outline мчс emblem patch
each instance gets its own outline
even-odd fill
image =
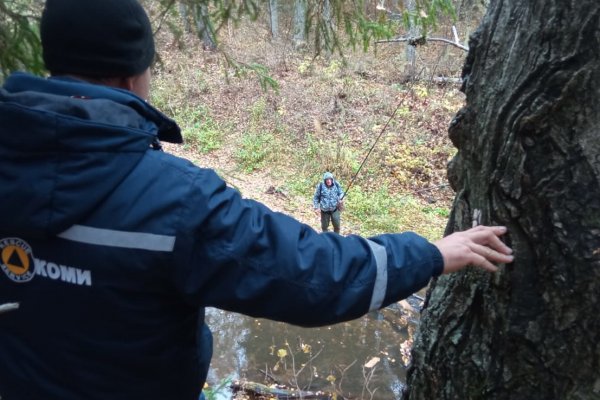
[[[21,283],[30,281],[35,276],[35,266],[31,246],[24,241],[18,238],[5,238],[0,240],[0,266],[4,272],[12,281]]]

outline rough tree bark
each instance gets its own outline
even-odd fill
[[[279,7],[278,0],[269,0],[269,16],[271,32],[271,37],[275,39],[279,37]]]
[[[295,5],[293,21],[293,36],[292,40],[294,45],[296,49],[303,49],[306,45],[306,22],[307,0],[295,0],[294,3]]]
[[[470,50],[463,73],[466,104],[453,121],[448,133],[459,151],[449,167],[449,178],[457,195],[446,233],[468,228],[481,212],[482,224],[501,224],[509,227],[508,243],[515,249],[516,261],[494,275],[471,269],[453,276],[441,277],[431,286],[413,351],[413,363],[409,370],[404,400],[459,399],[536,399],[565,400],[600,399],[600,2],[596,0],[546,0],[540,1],[492,0],[481,26],[471,37]]]
[[[416,78],[416,60],[417,50],[416,46],[408,44],[408,41],[405,48],[406,60],[406,65],[405,72],[409,79],[412,80]],[[415,38],[419,37],[419,27],[411,22],[409,28],[407,36],[411,38]],[[406,9],[409,13],[416,13],[416,0],[404,0],[404,4]]]

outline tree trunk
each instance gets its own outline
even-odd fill
[[[272,38],[276,39],[279,35],[279,25],[278,0],[269,0],[269,13],[271,33]]]
[[[202,40],[204,50],[214,50],[217,48],[216,41],[214,37],[214,33],[211,26],[210,19],[207,6],[205,2],[201,2],[194,5],[195,11],[195,17],[197,30],[199,38]]]
[[[330,0],[322,0],[321,6],[322,8],[320,19],[317,23],[317,33],[319,36],[317,43],[318,43],[317,50],[319,52],[323,49],[325,49],[325,55],[327,59],[331,56],[334,43],[333,36],[336,29],[333,14],[332,5]]]
[[[499,224],[509,226],[507,242],[515,251],[516,261],[493,274],[472,270],[438,279],[431,286],[413,351],[413,363],[409,370],[404,400],[459,399],[541,399],[564,400],[600,399],[600,2],[596,0],[563,1],[559,0],[531,1],[493,0],[480,27],[471,37],[470,50],[463,72],[466,104],[451,123],[450,136],[459,151],[449,167],[450,181],[457,195],[446,233],[468,228],[474,219],[484,224]]]
[[[410,80],[416,79],[416,46],[411,45],[407,43],[405,48],[406,58],[406,64],[405,73]],[[412,38],[417,38],[419,35],[419,28],[414,23],[411,18],[411,22],[409,27],[408,36]],[[416,4],[415,0],[404,0],[405,7],[408,12],[412,14],[416,13]]]
[[[188,9],[188,5],[182,2],[179,2],[178,5],[179,14],[180,14],[184,32],[188,33],[191,32],[191,27],[189,22]]]
[[[296,49],[302,49],[306,47],[306,20],[307,4],[307,0],[295,0],[295,6],[293,26],[293,44]]]

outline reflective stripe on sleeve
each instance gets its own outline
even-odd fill
[[[69,240],[82,243],[105,246],[124,248],[169,252],[173,251],[175,243],[175,237],[171,236],[147,233],[112,230],[79,225],[73,225],[72,227],[57,235],[58,237]]]
[[[384,300],[386,292],[388,278],[387,269],[387,253],[385,247],[378,244],[368,239],[367,241],[372,251],[376,261],[376,275],[371,302],[369,308],[370,311],[377,310],[380,308]]]

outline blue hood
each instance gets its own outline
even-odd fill
[[[158,138],[174,142],[181,142],[181,135],[176,124],[130,92],[68,79],[45,79],[19,73],[10,76],[0,91],[0,197],[2,201],[0,209],[1,230],[24,236],[43,236],[54,235],[66,229],[87,215],[128,175],[151,145],[158,142]]]
[[[325,182],[325,180],[330,179],[334,180],[334,176],[333,174],[329,172],[325,172],[323,176],[323,182]]]

